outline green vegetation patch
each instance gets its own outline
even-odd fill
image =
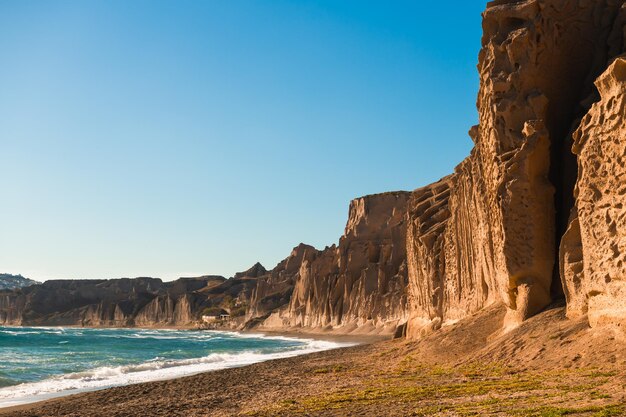
[[[498,363],[487,364],[475,363],[455,367],[439,366],[428,366],[402,359],[396,367],[388,371],[372,372],[355,381],[357,386],[345,386],[328,393],[287,399],[263,411],[252,413],[256,416],[314,414],[334,409],[339,414],[348,414],[352,411],[373,409],[417,416],[481,416],[485,415],[551,417],[572,415],[590,417],[609,417],[626,415],[623,406],[618,404],[601,404],[612,398],[598,389],[599,378],[608,379],[610,374],[597,371],[564,370],[531,372],[518,370]],[[317,368],[310,371],[315,374],[328,374],[346,371],[342,365]],[[354,374],[342,374],[346,377]]]
[[[576,416],[601,417],[610,417],[625,416],[625,410],[623,406],[618,404],[613,404],[614,405],[580,407],[576,408],[553,407],[549,406],[530,409],[516,410],[512,412],[512,416],[529,417],[558,417],[575,415]]]
[[[315,374],[321,374],[336,373],[343,372],[347,371],[347,367],[346,367],[342,365],[336,365],[332,366],[319,368],[314,369],[312,372]]]

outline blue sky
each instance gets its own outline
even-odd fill
[[[21,273],[34,279],[154,276],[166,279],[211,273],[229,276],[259,261],[271,269],[301,241],[322,248],[338,241],[347,217],[349,200],[357,196],[393,190],[412,190],[446,175],[468,154],[472,144],[466,130],[476,122],[477,56],[480,45],[482,1],[464,1],[449,5],[417,1],[246,1],[119,1],[0,1],[0,255],[0,272]]]

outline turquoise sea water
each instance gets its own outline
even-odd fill
[[[0,327],[0,407],[12,405],[81,391],[175,377],[206,371],[244,365],[265,360],[291,356],[338,347],[346,344],[315,340],[235,333],[231,332],[141,329],[100,329],[45,327]]]

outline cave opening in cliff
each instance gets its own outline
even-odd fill
[[[616,54],[614,50],[622,50],[621,45],[616,49],[611,37],[612,29],[617,18],[619,6],[608,4],[604,8],[605,24],[597,26],[587,26],[577,29],[573,26],[564,26],[559,41],[559,50],[553,54],[544,79],[545,90],[549,99],[547,125],[551,137],[549,179],[555,189],[554,199],[555,211],[555,258],[551,291],[552,300],[564,299],[559,263],[559,250],[562,239],[568,227],[571,213],[575,205],[574,191],[578,174],[578,164],[576,155],[572,151],[573,133],[593,102],[600,98],[593,82],[607,67],[611,56]]]
[[[547,88],[550,100],[547,116],[547,125],[550,136],[550,161],[549,180],[554,188],[554,230],[555,234],[554,263],[551,286],[551,298],[556,301],[565,299],[560,275],[559,258],[559,251],[562,239],[568,227],[570,215],[575,203],[574,192],[578,169],[576,156],[572,150],[573,140],[572,135],[586,110],[581,104],[582,100],[590,95],[593,90],[593,74],[596,70],[584,64],[573,65],[572,57],[568,56],[560,61],[562,66],[553,66],[549,84]],[[584,59],[580,59],[580,63],[590,62],[592,57],[596,51],[580,51],[580,53],[590,55]]]
[[[597,39],[595,45],[606,45],[606,49],[598,48],[593,51],[588,51],[588,57],[580,62],[594,62],[594,65],[574,67],[569,65],[569,77],[555,84],[560,86],[560,92],[552,102],[548,114],[549,121],[548,126],[551,138],[549,179],[555,189],[554,199],[555,211],[555,258],[551,288],[551,296],[553,300],[563,300],[565,296],[560,275],[559,254],[562,239],[568,228],[571,213],[575,205],[574,191],[578,174],[578,164],[576,155],[572,151],[574,132],[593,101],[597,100],[599,96],[593,82],[606,67],[610,56],[605,34]],[[570,88],[577,85],[579,88]]]
[[[572,152],[573,140],[573,134],[591,103],[582,104],[589,98],[597,95],[593,82],[604,69],[603,65],[590,66],[582,65],[575,67],[568,63],[569,77],[564,77],[552,86],[558,88],[552,97],[548,112],[548,127],[551,139],[549,180],[555,188],[554,199],[555,217],[554,224],[555,236],[554,263],[551,286],[551,298],[556,301],[565,299],[560,273],[559,254],[562,239],[568,228],[571,213],[575,205],[574,191],[578,174],[578,163],[576,155]],[[590,54],[602,57],[596,60],[589,58],[580,62],[599,61],[604,62],[608,60],[606,51],[596,51]]]
[[[549,179],[555,188],[554,200],[555,210],[555,260],[551,291],[553,300],[564,298],[559,265],[559,250],[563,237],[569,225],[570,215],[576,204],[574,192],[578,175],[578,165],[577,156],[572,152],[573,135],[583,117],[600,97],[594,82],[608,67],[612,59],[624,50],[623,22],[620,13],[620,2],[606,2],[595,7],[594,13],[602,12],[603,21],[578,25],[563,25],[560,33],[557,52],[551,56],[551,61],[545,68],[549,73],[545,79],[549,81],[546,91],[549,98],[547,125],[551,140]],[[585,18],[580,22],[592,22]],[[589,13],[580,8],[580,13]]]
[[[555,260],[552,277],[551,288],[551,298],[554,300],[564,300],[564,293],[560,273],[558,254],[562,238],[566,231],[568,226],[568,221],[571,211],[574,206],[574,189],[577,176],[577,162],[576,157],[571,150],[572,144],[572,138],[568,128],[564,125],[557,134],[552,135],[550,158],[550,165],[549,178],[555,189],[554,199],[555,211]]]

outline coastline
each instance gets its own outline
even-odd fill
[[[251,337],[258,337],[296,339],[302,341],[322,341],[339,344],[337,346],[319,350],[308,351],[300,354],[297,350],[285,352],[282,356],[275,357],[269,354],[267,359],[238,364],[223,363],[224,367],[212,370],[191,371],[187,373],[164,378],[157,378],[140,382],[131,382],[127,384],[104,386],[96,388],[82,388],[74,389],[63,392],[53,392],[45,394],[41,394],[36,397],[26,397],[16,400],[17,404],[0,406],[0,414],[14,411],[27,409],[77,395],[133,385],[141,385],[147,383],[180,379],[199,374],[217,372],[227,369],[249,366],[257,363],[294,357],[299,357],[329,350],[339,349],[358,345],[374,343],[386,339],[387,337],[362,335],[351,335],[328,333],[316,333],[268,330],[258,331],[242,331],[215,329],[176,328],[168,327],[159,330],[174,330],[185,331],[190,330],[239,334]],[[116,328],[108,327],[61,326],[2,326],[8,328],[16,327],[27,328],[79,328],[102,329],[133,329],[152,330],[156,328],[132,327]]]
[[[326,416],[367,415],[412,415],[417,416],[484,415],[507,416],[546,415],[595,415],[618,416],[626,414],[626,393],[622,389],[626,376],[623,342],[616,341],[610,332],[596,331],[566,319],[563,308],[552,309],[538,315],[516,330],[503,334],[499,332],[504,316],[504,308],[495,307],[414,341],[398,339],[335,349],[255,363],[250,365],[207,372],[168,380],[154,381],[81,393],[44,401],[0,409],[0,415],[16,417],[63,416],[99,417],[110,416],[255,416],[259,417],[305,415]],[[622,366],[616,369],[614,359]],[[580,388],[593,386],[593,390]]]
[[[256,380],[255,376],[259,371],[263,373],[272,370],[282,370],[286,372],[298,365],[313,359],[329,357],[334,358],[343,356],[341,352],[368,347],[368,343],[359,345],[342,347],[283,358],[264,361],[238,367],[234,367],[198,373],[180,377],[79,392],[63,395],[48,399],[0,408],[0,416],[10,416],[77,415],[100,416],[111,415],[104,409],[83,413],[85,406],[93,402],[94,397],[109,403],[108,398],[121,396],[132,401],[139,398],[150,401],[145,395],[155,389],[171,392],[172,388],[179,392],[192,387],[201,387],[211,385],[204,382],[213,380],[226,381],[240,386]],[[129,415],[160,415],[162,414],[143,414],[138,412]],[[341,335],[335,335],[332,339],[346,339]],[[243,378],[232,376],[241,374],[252,376]],[[177,402],[176,398],[170,394],[169,400]],[[273,336],[285,336],[277,332],[272,332]],[[267,378],[261,376],[261,381],[270,382]],[[171,408],[172,414],[165,413],[161,415],[170,415],[176,414]],[[293,333],[289,333],[287,337],[293,337]],[[297,372],[291,376],[298,376]],[[80,414],[76,413],[81,410]]]

